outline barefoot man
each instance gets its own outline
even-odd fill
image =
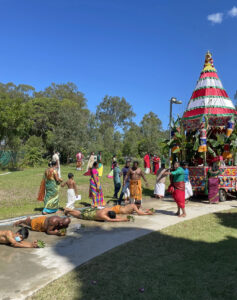
[[[186,217],[185,204],[185,184],[184,180],[185,174],[183,168],[181,167],[180,166],[179,162],[175,162],[174,165],[174,167],[175,171],[169,172],[169,171],[164,174],[168,175],[172,175],[172,185],[174,188],[173,197],[177,205],[178,209],[176,215],[180,217]],[[180,214],[180,210],[182,210],[182,214]]]
[[[0,233],[0,244],[10,245],[10,246],[18,248],[38,248],[37,243],[37,241],[31,242],[27,242],[23,240],[28,238],[29,233],[27,228],[21,228],[20,230],[15,233],[10,230],[1,230]]]
[[[89,207],[80,211],[78,210],[74,210],[67,208],[65,208],[65,215],[70,215],[76,218],[86,220],[100,221],[117,222],[126,222],[129,220],[126,218],[122,218],[117,216],[115,212],[110,208],[99,209],[96,207]]]
[[[65,233],[60,233],[60,229],[64,229],[68,227],[71,221],[70,218],[61,217],[57,216],[45,217],[47,216],[41,216],[43,217],[39,217],[32,219],[29,217],[26,219],[18,221],[14,224],[15,226],[24,225],[28,226],[31,230],[40,232],[44,232],[49,235],[65,236]]]
[[[138,167],[139,165],[140,164],[136,161],[134,161],[133,164],[132,168],[130,168],[124,180],[125,183],[128,180],[126,179],[130,179],[130,199],[134,200],[141,203],[142,199],[142,192],[141,177],[142,177],[146,184],[147,187],[148,185],[148,184],[144,174],[142,170]]]
[[[133,213],[137,213],[139,215],[153,215],[153,213],[148,209],[144,212],[145,211],[141,210],[141,206],[139,202],[138,204],[129,204],[125,206],[117,205],[110,208],[113,211],[117,214],[125,214],[129,215]]]

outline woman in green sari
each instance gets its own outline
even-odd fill
[[[63,180],[58,177],[58,174],[55,168],[56,168],[56,162],[52,162],[52,165],[46,170],[43,178],[41,184],[39,193],[38,198],[39,201],[44,201],[44,205],[43,214],[49,214],[57,212],[58,208],[59,198],[59,186],[61,181]]]

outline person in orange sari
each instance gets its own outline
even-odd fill
[[[44,201],[44,205],[43,214],[49,214],[57,212],[58,208],[59,198],[59,186],[62,181],[63,181],[58,175],[56,168],[57,167],[56,162],[52,162],[50,167],[45,171],[41,184],[38,196],[38,200],[40,201]]]

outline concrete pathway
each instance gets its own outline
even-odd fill
[[[190,202],[187,207],[188,217],[184,219],[173,216],[176,211],[176,205],[169,197],[163,201],[157,200],[150,200],[143,204],[145,208],[149,208],[153,207],[157,210],[156,214],[152,216],[135,216],[135,223],[109,223],[85,221],[74,219],[71,224],[66,237],[62,238],[54,236],[47,236],[45,233],[30,232],[29,240],[41,239],[46,242],[47,247],[43,249],[17,249],[2,245],[0,247],[0,300],[6,300],[15,299],[20,300],[32,295],[34,292],[78,266],[99,255],[115,247],[149,233],[153,231],[160,230],[168,226],[206,214],[237,207],[237,201],[230,201],[221,203],[218,205],[211,205],[206,203]],[[81,230],[74,232],[75,224],[82,224]],[[0,229],[13,228],[9,226],[1,226]]]

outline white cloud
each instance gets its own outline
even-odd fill
[[[234,6],[231,10],[228,11],[228,15],[232,17],[237,17],[237,7]]]
[[[207,16],[207,19],[214,24],[221,24],[223,20],[223,13],[214,13],[216,14],[211,14]]]

